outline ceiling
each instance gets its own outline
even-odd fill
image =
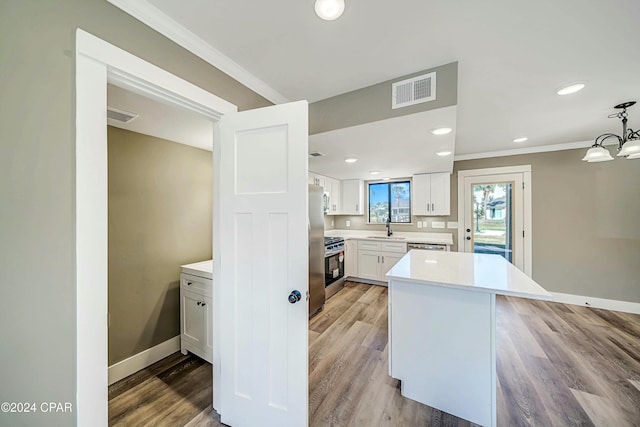
[[[309,139],[309,152],[319,151],[326,156],[309,158],[309,170],[338,179],[349,179],[358,178],[368,180],[374,179],[407,177],[419,173],[442,172],[453,172],[453,155],[439,157],[435,152],[454,151],[455,139],[455,131],[445,135],[432,135],[431,130],[437,127],[433,124],[455,124],[457,107],[453,106],[375,122],[312,135]],[[345,158],[358,158],[356,163],[345,163]],[[379,172],[373,176],[372,171]]]
[[[213,122],[195,113],[139,95],[108,83],[107,88],[107,106],[139,116],[127,123],[109,118],[107,120],[108,125],[176,142],[211,151],[213,138]]]
[[[313,12],[313,0],[275,0],[258,2],[194,0],[108,0],[114,4],[181,44],[276,103],[302,99],[312,102],[451,62],[458,61],[458,100],[455,129],[455,158],[467,158],[492,152],[544,149],[553,146],[586,145],[598,135],[607,132],[621,133],[619,120],[606,118],[613,112],[613,105],[630,100],[640,101],[640,0],[544,0],[534,1],[490,0],[479,2],[456,0],[413,0],[383,1],[347,0],[344,15],[336,21],[322,21]],[[585,89],[575,94],[562,97],[555,93],[559,88],[574,82],[586,83]],[[640,127],[640,104],[629,110],[629,124],[634,129]],[[528,136],[527,142],[514,143],[513,138]]]

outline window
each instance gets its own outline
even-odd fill
[[[370,223],[386,223],[389,216],[392,223],[411,223],[411,204],[410,181],[398,181],[396,182],[381,182],[368,184],[368,214]]]

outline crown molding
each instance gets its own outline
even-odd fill
[[[161,11],[146,1],[138,0],[106,0],[111,4],[168,38],[189,51],[265,98],[276,104],[289,102],[290,100],[228,57]]]
[[[508,156],[549,152],[558,151],[591,147],[593,145],[593,141],[581,141],[577,142],[549,145],[528,147],[506,150],[457,155],[454,156],[454,161],[472,160],[477,159]]]

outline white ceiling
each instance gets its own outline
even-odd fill
[[[127,123],[107,118],[108,125],[176,142],[211,151],[213,139],[213,123],[209,120],[192,112],[180,109],[175,106],[162,103],[142,96],[110,84],[107,87],[107,105],[122,111],[133,113],[140,116]]]
[[[518,149],[524,150],[555,145],[590,141],[603,132],[621,133],[620,121],[607,118],[615,104],[630,100],[640,101],[640,0],[549,0],[527,1],[499,0],[473,1],[451,0],[400,0],[393,2],[377,0],[347,0],[344,15],[336,21],[321,21],[313,12],[313,0],[238,1],[234,0],[108,0],[191,50],[275,102],[304,99],[311,102],[458,60],[458,98],[455,149],[456,156],[472,156],[478,153]],[[555,93],[558,88],[573,82],[585,82],[587,87],[577,94],[561,97]],[[631,128],[640,128],[640,104],[629,110]],[[527,135],[528,142],[516,144],[512,139]]]
[[[456,122],[456,107],[454,106],[341,129],[309,136],[309,152],[319,151],[326,156],[309,158],[309,170],[338,179],[374,179],[407,177],[418,173],[439,172],[451,172],[453,168],[453,155],[441,157],[434,153],[442,151],[455,151],[455,132],[439,136],[431,134],[431,130],[443,125],[447,125],[453,128]],[[357,162],[348,164],[344,162],[345,158],[358,158]],[[370,174],[371,171],[379,171],[377,175]]]

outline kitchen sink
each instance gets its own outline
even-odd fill
[[[375,239],[390,240],[404,240],[407,238],[403,237],[379,236],[368,236],[367,238]]]

